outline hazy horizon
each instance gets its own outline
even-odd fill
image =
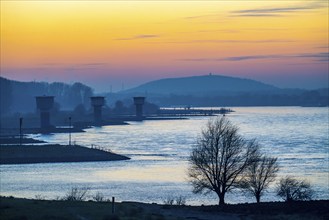
[[[169,78],[212,74],[251,79],[282,88],[291,88],[314,89],[328,87],[328,2],[320,0],[280,1],[254,1],[250,2],[226,1],[159,1],[96,1],[30,1],[1,1],[1,76],[14,80],[27,81],[65,82],[69,83],[80,82],[90,86],[97,92],[118,91],[131,88],[153,80]]]
[[[165,78],[161,78],[147,81],[139,83],[135,83],[127,85],[123,83],[119,85],[113,84],[109,84],[109,86],[103,88],[103,90],[97,87],[97,84],[94,86],[88,82],[74,81],[67,82],[63,81],[49,81],[33,79],[34,80],[22,80],[18,79],[18,80],[6,77],[5,78],[9,80],[12,80],[20,82],[42,82],[49,83],[49,84],[58,82],[67,84],[72,85],[75,83],[83,83],[83,84],[92,88],[96,94],[99,93],[107,93],[111,92],[116,93],[126,90],[132,89],[151,82],[164,79],[176,78],[193,77],[208,76],[209,74],[210,73],[203,75],[180,76],[176,76]],[[304,89],[308,90],[319,89],[328,88],[329,84],[322,87],[292,87],[294,86],[281,87],[269,82],[269,83],[255,79],[247,78],[246,77],[232,76],[219,74],[215,74],[211,73],[212,75],[217,76],[232,77],[242,79],[247,79],[252,80],[272,86],[274,86],[280,89]]]

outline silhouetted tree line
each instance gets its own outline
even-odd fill
[[[35,96],[47,95],[51,96],[55,96],[55,107],[58,109],[74,109],[76,106],[81,105],[85,107],[85,108],[90,107],[90,98],[93,94],[93,90],[89,87],[81,83],[75,83],[72,85],[57,82],[53,83],[37,82],[19,82],[10,80],[0,77],[0,89],[1,115],[18,112],[34,112],[36,109]]]
[[[251,94],[245,93],[237,95],[216,95],[204,97],[205,96],[179,95],[173,95],[167,96],[155,97],[149,98],[153,101],[162,106],[183,105],[202,106],[206,107],[213,106],[307,106],[320,107],[329,105],[329,96],[328,89],[320,89],[322,90],[306,91],[301,91],[297,93],[266,94]]]
[[[135,111],[135,106],[131,100],[132,100],[131,97],[130,99],[122,100],[118,100],[115,102],[113,107],[105,109],[105,112],[112,116],[129,115],[134,115],[136,110]],[[143,114],[146,115],[150,115],[159,113],[159,106],[156,105],[152,103],[145,101],[145,103],[143,106]]]
[[[12,100],[12,86],[9,80],[8,80],[4,78],[0,77],[0,116],[9,112],[10,111],[10,107]]]

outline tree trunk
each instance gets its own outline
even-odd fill
[[[257,194],[255,195],[257,203],[260,203],[260,194],[259,193],[255,193]]]
[[[224,196],[225,198],[225,193],[220,193],[218,194],[219,200],[219,205],[224,205],[225,203]]]

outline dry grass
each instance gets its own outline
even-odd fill
[[[79,201],[61,201],[39,200],[21,199],[9,197],[0,197],[0,220],[19,220],[64,219],[74,219],[113,220],[135,220],[139,219],[150,220],[170,220],[191,219],[192,214],[188,217],[181,214],[186,213],[193,213],[194,219],[198,219],[197,216],[208,216],[213,216],[209,219],[224,219],[263,220],[283,220],[287,219],[298,220],[316,220],[329,219],[329,200],[319,201],[314,201],[290,203],[276,202],[256,204],[248,204],[226,205],[222,207],[214,206],[193,206],[165,205],[147,204],[132,202],[115,203],[115,214],[111,214],[111,202]]]

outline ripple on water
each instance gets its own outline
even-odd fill
[[[85,146],[97,145],[128,156],[133,158],[129,161],[74,163],[40,164],[20,165],[0,165],[1,176],[0,187],[1,195],[12,195],[24,197],[32,197],[41,194],[49,198],[54,198],[64,195],[72,186],[89,187],[91,194],[100,191],[107,197],[116,196],[118,201],[130,200],[161,203],[169,196],[174,195],[186,197],[188,204],[217,204],[217,198],[213,193],[206,196],[193,194],[191,186],[187,181],[188,156],[193,145],[202,128],[208,119],[207,117],[196,117],[188,120],[152,121],[133,123],[129,125],[108,126],[87,129],[85,133],[72,133],[72,141]],[[247,139],[256,138],[261,145],[264,153],[271,156],[277,157],[280,167],[279,178],[288,175],[292,175],[298,178],[305,178],[313,184],[319,199],[329,199],[328,125],[329,117],[327,108],[273,107],[254,107],[250,108],[234,108],[235,112],[226,116],[240,128],[240,133]],[[32,137],[47,141],[51,143],[68,144],[68,134],[55,134],[53,135],[31,135]],[[253,198],[247,197],[240,193],[227,194],[227,201],[232,203],[253,201]],[[263,201],[278,200],[274,192],[275,184],[272,184]]]

